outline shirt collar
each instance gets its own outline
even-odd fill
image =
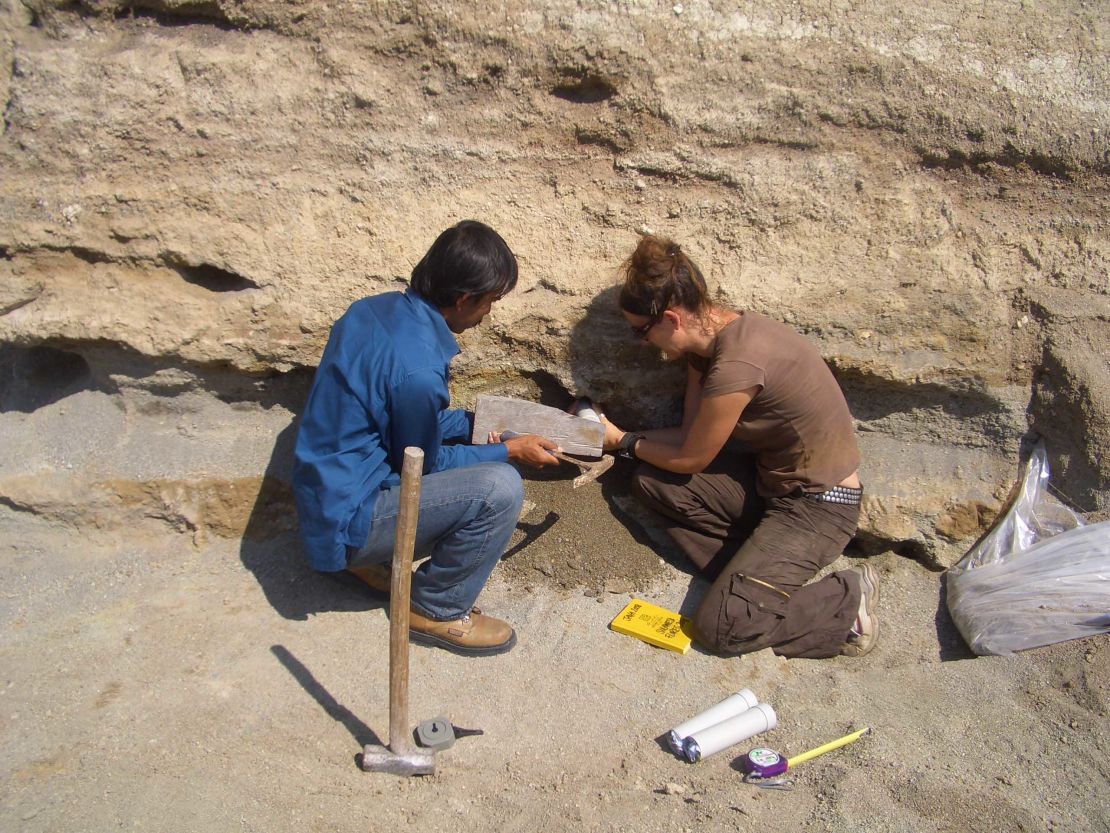
[[[449,328],[442,314],[437,307],[410,287],[406,289],[404,294],[416,310],[422,310],[434,330],[437,343],[445,359],[451,359],[461,351],[455,336]]]

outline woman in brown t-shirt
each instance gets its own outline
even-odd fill
[[[686,358],[688,370],[681,426],[628,433],[607,421],[605,447],[642,461],[633,478],[636,496],[671,522],[667,530],[695,565],[714,581],[693,619],[699,643],[723,653],[741,654],[771,646],[780,655],[791,657],[861,656],[873,648],[878,635],[878,571],[869,564],[834,573],[813,584],[806,583],[823,567],[835,560],[856,531],[862,490],[858,474],[859,456],[851,416],[840,388],[816,349],[797,332],[762,315],[714,307],[699,269],[676,243],[648,234],[625,264],[620,307],[634,334],[674,358]]]

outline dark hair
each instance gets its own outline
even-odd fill
[[[517,283],[518,271],[516,258],[502,237],[491,228],[478,221],[466,220],[442,232],[411,273],[411,289],[439,308],[451,307],[463,294],[477,296],[489,293],[505,294],[513,289]]]
[[[625,279],[619,298],[619,306],[627,312],[659,320],[666,309],[676,306],[697,313],[705,311],[710,305],[706,283],[699,269],[677,244],[666,238],[653,235],[644,235],[635,250],[622,267]]]

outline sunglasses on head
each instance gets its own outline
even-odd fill
[[[629,326],[634,336],[639,339],[645,339],[650,331],[661,319],[659,318],[652,318],[642,325],[636,326]]]
[[[652,300],[649,315],[649,320],[644,324],[637,326],[630,325],[630,328],[635,337],[642,340],[646,339],[647,335],[653,327],[661,321],[663,317],[656,300]]]

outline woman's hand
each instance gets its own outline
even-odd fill
[[[605,433],[603,443],[603,449],[606,451],[615,451],[619,446],[620,440],[624,436],[625,432],[610,421],[604,415],[600,415],[600,419],[605,427]]]
[[[536,434],[516,434],[512,432],[504,432],[508,437],[503,439],[500,432],[490,432],[487,440],[491,443],[504,443],[507,449],[509,460],[536,467],[559,464],[560,460],[548,453],[548,449],[559,450],[557,445],[552,441]]]

